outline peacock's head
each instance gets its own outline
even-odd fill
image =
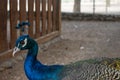
[[[28,22],[21,22],[23,23],[19,23],[16,28],[19,29],[21,29],[22,33],[22,34],[16,41],[15,48],[13,50],[13,55],[14,57],[15,53],[21,50],[25,50],[31,48],[33,46],[32,43],[34,40],[30,38],[28,34],[26,34],[26,29],[23,27],[21,26],[28,25]]]

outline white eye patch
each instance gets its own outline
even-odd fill
[[[24,42],[25,43],[21,46],[24,47],[27,45],[27,38],[25,38]]]

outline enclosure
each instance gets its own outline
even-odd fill
[[[101,2],[98,0],[80,0],[82,5],[81,10],[78,12],[74,12],[74,0],[25,0],[18,0],[18,2],[15,0],[3,0],[5,1],[0,1],[0,10],[3,12],[0,12],[0,27],[1,25],[0,32],[0,65],[0,80],[27,80],[26,76],[25,75],[23,67],[24,61],[26,57],[26,52],[22,52],[14,57],[12,57],[12,49],[14,46],[16,38],[20,35],[20,31],[15,29],[16,24],[22,21],[28,21],[32,24],[29,28],[29,35],[37,41],[40,47],[39,53],[37,58],[40,61],[44,64],[50,65],[53,64],[60,64],[64,65],[72,63],[80,60],[84,60],[94,58],[106,57],[113,58],[119,58],[120,56],[120,17],[120,13],[119,9],[112,10],[112,8],[119,8],[119,0],[110,0],[111,1],[109,4],[109,0],[105,0],[101,0]],[[102,8],[100,7],[103,11],[97,12],[97,7],[95,10],[96,5],[100,6],[104,6]],[[108,1],[107,5],[110,6],[111,4],[111,8],[109,7],[106,8],[106,1]],[[7,3],[9,2],[10,4],[8,9],[7,7]],[[94,1],[96,1],[95,4],[94,3],[93,5]],[[89,9],[85,9],[89,7]]]
[[[0,2],[0,35],[0,52],[1,58],[0,56],[1,61],[11,56],[11,50],[14,46],[15,45],[15,41],[20,34],[20,32],[15,29],[16,24],[23,21],[29,21],[30,23],[30,27],[28,31],[29,35],[34,38],[37,39],[38,43],[41,43],[49,40],[54,37],[60,35],[61,19],[60,15],[61,16],[60,12],[61,8],[61,1],[59,0],[47,0],[49,1],[43,0],[5,0]]]

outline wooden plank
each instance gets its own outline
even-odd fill
[[[36,38],[40,37],[40,0],[36,0],[36,17],[35,15],[36,19],[36,31],[35,36]]]
[[[52,19],[53,24],[52,22],[53,26],[52,24],[53,28],[53,31],[56,31],[56,17],[59,17],[57,16],[56,15],[56,9],[57,11],[56,6],[56,0],[53,0],[53,13],[52,17],[53,21]]]
[[[2,52],[8,49],[7,36],[7,0],[0,0],[0,52]]]
[[[57,15],[58,15],[56,29],[57,27],[57,30],[61,32],[61,0],[57,0]]]
[[[39,43],[37,44],[41,44],[51,40],[55,38],[56,37],[60,36],[60,35],[59,31],[55,31],[53,32],[48,34],[44,36],[37,39],[35,40]]]
[[[13,51],[11,48],[10,50],[3,52],[5,53],[0,54],[0,63],[4,62],[8,60],[13,57],[12,55]],[[24,54],[28,52],[24,51],[21,51],[19,52],[15,55],[16,57],[17,56],[21,54],[21,53]]]
[[[54,31],[56,32],[53,32],[44,36],[37,39],[36,40],[38,44],[41,44],[51,40],[54,39],[54,38],[59,36],[60,35],[59,31]],[[13,50],[12,49],[10,50],[5,52],[1,54],[0,55],[0,63],[9,59],[13,57],[12,54]],[[14,56],[16,56],[22,53],[25,54],[26,52],[27,51],[22,51],[21,53],[21,51],[17,53],[18,54]]]
[[[26,0],[20,0],[20,21],[26,21]]]
[[[17,24],[18,15],[17,8],[17,0],[10,0],[10,36],[11,34],[10,39],[10,48],[13,48],[15,44],[15,42],[17,38],[17,29],[16,31],[15,27]]]
[[[28,0],[28,21],[30,22],[30,26],[29,31],[28,31],[30,36],[33,38],[34,38],[33,29],[33,24],[34,18],[34,14],[33,10],[34,0]]]
[[[52,0],[48,0],[48,24],[47,22],[48,26],[48,32],[49,34],[52,30],[52,16],[51,18],[52,14],[51,8],[52,6]]]
[[[19,15],[20,19],[20,22],[25,21],[26,21],[26,0],[20,0],[20,17]],[[21,32],[20,34],[22,34]]]
[[[42,0],[42,35],[45,35],[46,33],[46,0]]]

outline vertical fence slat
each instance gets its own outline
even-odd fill
[[[10,15],[8,15],[9,13],[7,10],[7,2],[8,0],[2,0],[0,0],[0,54],[3,54],[1,55],[0,56],[0,61],[8,60],[6,59],[11,57],[12,56],[8,53],[11,53],[11,50],[10,51],[6,51],[10,48],[7,46],[9,45],[7,40],[9,36],[8,37],[7,33],[8,35],[7,30],[8,29],[9,29],[9,27],[7,28],[7,26],[8,24],[9,26],[9,23],[7,24],[7,21],[9,16],[10,20],[10,29],[9,31],[11,31],[10,33],[10,37],[11,41],[10,42],[11,48],[12,48],[15,43],[16,38],[17,36],[17,32],[15,28],[13,27],[15,27],[18,20],[23,21],[25,21],[29,19],[30,23],[31,23],[31,27],[29,29],[29,33],[30,37],[32,34],[34,37],[33,31],[33,27],[36,28],[36,32],[35,32],[37,36],[35,37],[38,38],[38,43],[40,39],[40,43],[45,42],[52,39],[57,36],[59,35],[58,29],[60,32],[61,24],[61,19],[60,6],[61,2],[60,1],[62,0],[28,0],[29,3],[28,8],[29,6],[28,10],[29,12],[27,15],[26,8],[26,0],[19,0],[20,7],[20,11],[17,11],[17,5],[18,7],[17,3],[18,0],[10,0],[8,1],[10,1]],[[33,8],[34,1],[36,1],[36,16],[35,21],[36,19],[36,26],[38,27],[33,26],[34,17],[34,13]],[[42,12],[40,12],[40,7],[41,9],[39,2],[41,2],[42,6]],[[47,14],[46,7],[46,1],[48,4],[48,12]],[[7,52],[4,54],[1,53],[4,52],[5,51]],[[40,21],[42,21],[42,24],[40,24]],[[46,33],[48,34],[50,35],[46,35]],[[41,30],[42,32],[42,33],[40,32]],[[40,35],[43,34],[42,36]]]
[[[8,49],[7,39],[6,35],[7,37],[7,0],[0,0],[0,52],[2,52]]]
[[[61,0],[57,0],[57,16],[58,14],[57,23],[57,27],[56,25],[57,30],[61,32]]]
[[[33,31],[33,26],[34,14],[33,10],[34,0],[28,0],[28,21],[30,22],[29,35],[34,38]]]
[[[53,28],[53,31],[57,30],[56,29],[56,16],[57,18],[56,13],[56,9],[57,11],[56,6],[56,0],[53,0],[53,17],[52,15],[53,19],[53,26],[52,24]]]
[[[47,22],[48,26],[48,33],[50,33],[52,29],[51,30],[52,26],[52,16],[51,18],[52,14],[51,9],[52,4],[52,0],[48,0],[48,24]]]
[[[17,0],[10,0],[10,34],[11,32],[10,36],[11,34],[10,39],[10,48],[13,48],[15,43],[15,41],[17,37],[17,32],[15,28],[15,27],[17,23],[18,16],[17,12],[18,14],[17,9]]]
[[[42,35],[45,35],[46,33],[46,0],[42,0]]]
[[[36,0],[36,31],[35,36],[36,38],[40,37],[40,0]]]
[[[26,21],[26,0],[20,0],[20,21]]]

